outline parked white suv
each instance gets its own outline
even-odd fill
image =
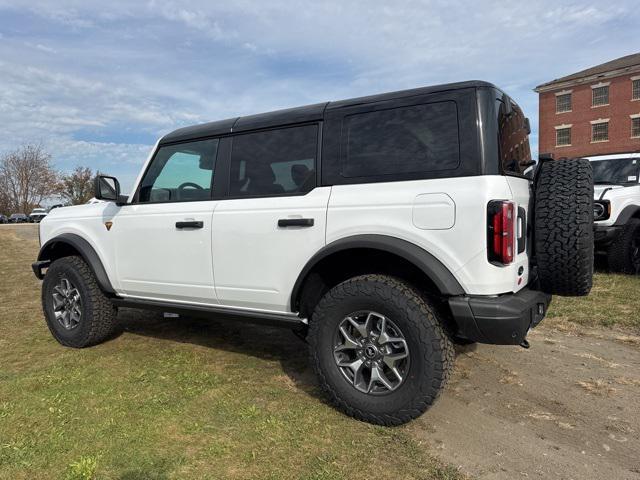
[[[131,196],[121,196],[116,178],[104,176],[97,178],[95,197],[105,202],[55,210],[40,224],[41,251],[32,269],[43,282],[43,308],[52,335],[65,346],[84,347],[107,339],[116,332],[118,306],[154,309],[182,314],[285,325],[304,335],[321,385],[335,405],[356,418],[384,425],[400,424],[418,416],[432,404],[446,382],[453,363],[455,342],[478,342],[528,346],[525,335],[544,318],[552,294],[586,295],[591,287],[593,263],[593,186],[589,161],[542,161],[533,180],[522,174],[531,165],[528,122],[517,105],[493,85],[483,82],[466,82],[384,94],[214,122],[180,129],[161,138],[141,171]]]
[[[593,167],[595,188],[594,193],[595,246],[596,252],[606,256],[610,269],[619,272],[635,274],[640,274],[640,153],[625,153],[627,154],[608,155],[588,157]]]
[[[47,210],[43,208],[34,208],[30,214],[29,217],[29,222],[32,223],[37,223],[41,222],[43,218],[47,216]]]

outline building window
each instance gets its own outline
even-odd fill
[[[604,142],[609,140],[609,132],[608,128],[609,124],[607,120],[606,122],[592,123],[591,127],[592,131],[592,142]]]
[[[640,117],[636,117],[631,119],[632,124],[631,133],[631,137],[634,138],[640,138]]]
[[[567,127],[565,128],[560,128],[556,129],[556,146],[560,147],[561,146],[571,146],[571,127]]]
[[[572,109],[572,94],[567,92],[566,94],[556,95],[556,113],[570,112]]]
[[[609,85],[605,86],[601,86],[592,88],[592,106],[600,106],[609,104]]]
[[[634,79],[636,80],[632,80],[632,100],[640,100],[640,79]]]

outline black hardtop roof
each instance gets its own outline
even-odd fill
[[[492,83],[476,80],[431,86],[373,95],[337,101],[327,102],[251,115],[210,122],[181,128],[167,134],[159,140],[161,144],[182,141],[256,129],[322,120],[325,111],[344,107],[377,102],[446,91],[470,88],[477,88],[481,87],[498,89]]]

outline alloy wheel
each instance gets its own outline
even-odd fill
[[[54,313],[56,319],[61,326],[67,330],[71,330],[77,327],[81,320],[82,314],[82,298],[77,288],[73,285],[69,279],[63,276],[54,288],[52,292]]]
[[[334,343],[334,360],[345,379],[354,387],[361,392],[374,395],[386,394],[396,390],[404,381],[408,373],[410,356],[406,339],[397,325],[384,315],[371,311],[357,311],[344,318],[337,327]]]

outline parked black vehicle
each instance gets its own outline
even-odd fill
[[[4,224],[8,223],[8,219],[5,215],[1,214],[0,215],[0,224]]]
[[[9,218],[9,223],[28,223],[29,221],[29,217],[23,213],[13,213]]]

